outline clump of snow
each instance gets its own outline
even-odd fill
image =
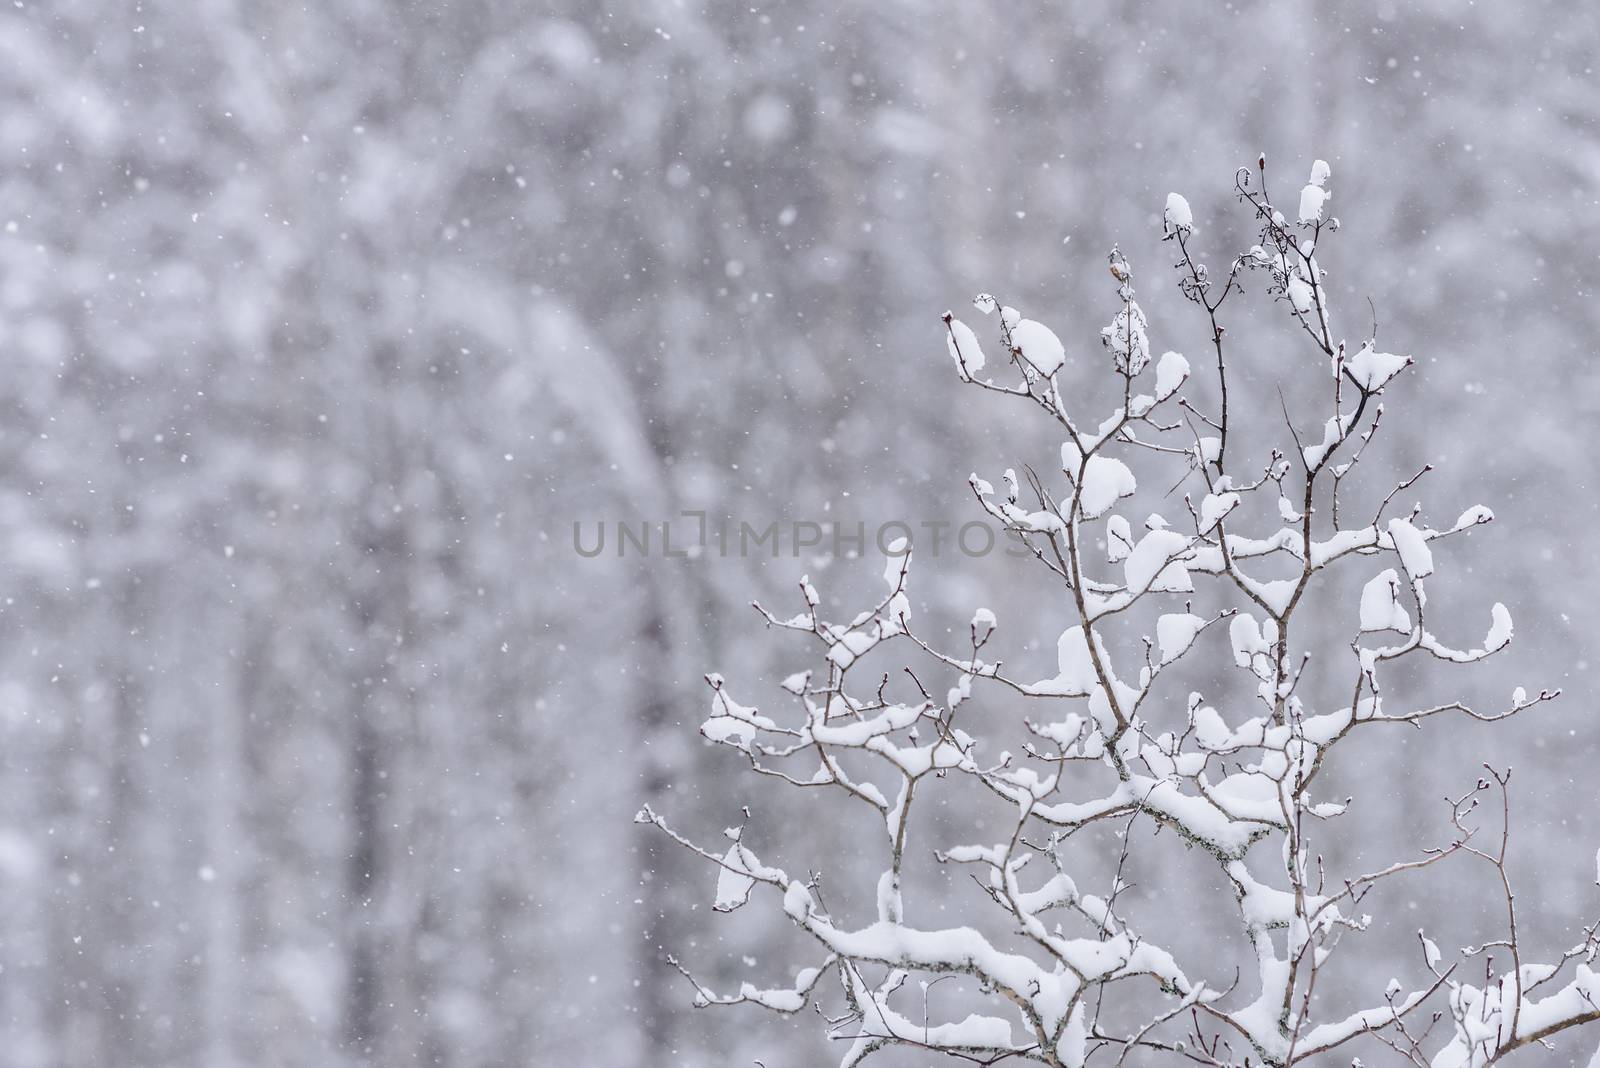
[[[971,1014],[961,1020],[947,1023],[912,1029],[913,1033],[919,1033],[922,1040],[928,1047],[935,1049],[950,1047],[959,1049],[976,1048],[1008,1049],[1013,1047],[1011,1022],[1006,1019],[978,1014]]]
[[[1312,224],[1320,221],[1325,203],[1331,195],[1325,187],[1331,172],[1327,162],[1318,159],[1313,166],[1308,183],[1302,190],[1299,206],[1299,219],[1301,223]]]
[[[1107,551],[1108,562],[1118,563],[1126,559],[1134,545],[1131,526],[1125,516],[1115,515],[1109,518],[1106,523]]]
[[[1270,651],[1270,643],[1262,634],[1260,626],[1252,616],[1246,613],[1238,613],[1230,625],[1230,638],[1235,662],[1239,667],[1249,669],[1256,655],[1265,654]]]
[[[1286,292],[1293,307],[1299,314],[1306,314],[1312,311],[1315,306],[1314,293],[1311,285],[1300,275],[1296,273],[1288,277],[1286,284]]]
[[[1391,520],[1388,526],[1391,539],[1407,574],[1414,580],[1421,579],[1433,574],[1434,566],[1431,552],[1424,537],[1406,518],[1396,518]]]
[[[1184,356],[1174,351],[1166,351],[1157,363],[1156,376],[1155,397],[1158,402],[1168,399],[1180,388],[1190,373],[1190,365]]]
[[[958,369],[963,378],[968,378],[984,369],[986,359],[980,343],[974,332],[965,323],[952,317],[947,319],[947,348]]]
[[[1505,647],[1511,641],[1513,634],[1513,623],[1509,612],[1503,603],[1496,602],[1491,608],[1492,624],[1485,640],[1485,650],[1490,654]]]
[[[1193,230],[1192,212],[1186,198],[1175,192],[1168,194],[1163,216],[1165,227],[1170,231],[1181,231],[1186,233]]]
[[[1157,638],[1161,664],[1171,663],[1187,651],[1205,625],[1205,620],[1193,614],[1163,614],[1157,621]]]
[[[757,709],[740,705],[729,698],[723,688],[716,686],[713,700],[712,713],[701,725],[701,733],[710,741],[742,747],[746,747],[758,731],[770,729],[775,726],[771,720],[759,713]]]
[[[1203,534],[1208,533],[1240,503],[1240,495],[1234,491],[1217,494],[1209,494],[1202,500],[1199,512],[1199,531]]]
[[[1226,748],[1232,740],[1232,733],[1216,710],[1209,706],[1202,706],[1195,709],[1192,714],[1197,740],[1203,747],[1214,750]]]
[[[975,612],[971,622],[971,629],[974,639],[979,642],[984,642],[997,626],[997,620],[993,611],[987,608],[979,608]]]
[[[1120,460],[1098,454],[1091,455],[1085,465],[1076,445],[1069,441],[1062,445],[1063,470],[1077,481],[1078,500],[1081,513],[1087,519],[1097,519],[1113,506],[1118,499],[1134,494],[1137,490],[1137,482],[1131,470]]]
[[[1178,532],[1169,530],[1155,530],[1146,534],[1135,547],[1124,564],[1127,591],[1136,594],[1148,590],[1152,592],[1192,592],[1194,587],[1189,574],[1181,560],[1189,545],[1188,539]]]
[[[1375,352],[1371,342],[1365,342],[1357,353],[1346,361],[1346,368],[1355,381],[1368,391],[1379,390],[1411,363],[1410,357],[1388,353]]]
[[[1146,318],[1138,303],[1129,299],[1117,313],[1112,322],[1101,330],[1102,344],[1112,352],[1115,366],[1120,371],[1130,376],[1136,376],[1148,365],[1150,357]]]
[[[747,903],[751,891],[756,880],[747,874],[748,869],[743,856],[743,849],[736,839],[724,856],[719,871],[713,907],[716,911],[731,912]]]
[[[1320,221],[1324,204],[1330,195],[1324,189],[1308,184],[1303,188],[1299,206],[1299,218],[1302,223],[1314,223]]]
[[[1339,419],[1331,417],[1325,422],[1323,439],[1319,444],[1303,446],[1302,452],[1306,465],[1313,467],[1319,465],[1331,450],[1341,442],[1343,431]]]
[[[859,658],[875,647],[879,639],[876,634],[863,631],[849,631],[837,627],[837,632],[832,634],[827,656],[830,661],[841,668],[847,668]]]
[[[806,996],[816,982],[821,970],[814,968],[807,968],[797,972],[794,989],[759,989],[747,982],[741,984],[740,998],[781,1013],[793,1014],[800,1011],[806,1003]]]
[[[903,903],[898,874],[892,868],[883,872],[878,881],[877,894],[878,916],[882,921],[899,923],[902,917]]]
[[[1058,641],[1058,674],[1055,681],[1065,695],[1087,696],[1098,684],[1098,678],[1082,627],[1074,625],[1065,630]]]
[[[1407,634],[1411,628],[1410,618],[1400,602],[1401,586],[1397,572],[1393,568],[1385,570],[1366,584],[1361,595],[1360,610],[1360,627],[1363,632],[1374,632],[1392,630]]]
[[[1442,957],[1437,945],[1419,930],[1419,936],[1423,942],[1426,964],[1431,969],[1437,969]]]
[[[810,917],[814,908],[814,901],[808,889],[800,881],[789,882],[785,889],[783,904],[785,914],[797,921],[804,921]]]
[[[1049,328],[1034,320],[1024,318],[1010,328],[1012,343],[1022,358],[1040,374],[1045,377],[1053,376],[1061,367],[1065,361],[1064,349],[1059,339]]]

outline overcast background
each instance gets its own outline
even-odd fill
[[[693,735],[715,669],[753,703],[803,660],[756,625],[751,598],[782,605],[805,571],[847,615],[877,582],[878,560],[577,555],[572,525],[660,520],[689,508],[748,522],[966,520],[965,475],[1053,461],[1050,429],[956,384],[937,316],[987,289],[1055,327],[1083,370],[1114,307],[1103,256],[1115,239],[1134,261],[1157,347],[1202,352],[1204,324],[1173,290],[1158,221],[1168,191],[1185,192],[1214,265],[1254,240],[1230,193],[1234,169],[1265,150],[1284,191],[1325,157],[1342,231],[1320,250],[1346,337],[1364,335],[1374,307],[1385,347],[1417,355],[1370,478],[1438,463],[1424,494],[1444,519],[1482,500],[1501,521],[1452,547],[1451,614],[1476,636],[1494,599],[1512,605],[1519,644],[1448,692],[1500,702],[1514,684],[1566,686],[1562,702],[1493,734],[1452,723],[1372,749],[1340,781],[1367,796],[1328,849],[1389,860],[1438,836],[1441,794],[1470,784],[1483,758],[1514,764],[1529,939],[1557,951],[1600,907],[1592,882],[1596,842],[1596,464],[1600,14],[1566,3],[860,3],[97,2],[46,0],[0,11],[0,946],[0,1047],[9,1066],[633,1066],[816,1065],[829,1055],[815,1022],[696,1012],[661,956],[671,950],[721,984],[793,974],[786,931],[709,913],[713,877],[630,824],[645,800],[710,838],[752,802],[792,870],[823,869],[843,888],[863,864],[847,824],[791,808]],[[1011,656],[1049,675],[1060,621],[1023,564],[945,554],[914,577],[917,611],[960,626],[981,603],[1000,613]],[[1436,893],[1398,899],[1397,937],[1367,939],[1362,976],[1379,987],[1415,954],[1411,932],[1494,904],[1487,873],[1463,867]],[[1267,420],[1309,353],[1256,290],[1236,374]],[[1157,851],[1138,875],[1138,895],[1179,893],[1204,926],[1199,867]],[[952,910],[979,899],[968,885],[929,875]]]

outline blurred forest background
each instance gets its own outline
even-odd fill
[[[694,735],[715,669],[751,703],[802,651],[754,627],[750,598],[783,607],[807,570],[829,598],[878,588],[877,560],[577,556],[572,524],[662,519],[688,508],[737,519],[966,520],[965,475],[1053,457],[1050,429],[956,384],[937,316],[987,289],[1054,327],[1084,368],[1114,307],[1103,256],[1115,239],[1133,260],[1156,347],[1202,353],[1203,321],[1178,299],[1158,221],[1168,190],[1186,193],[1214,267],[1254,240],[1230,193],[1233,171],[1264,149],[1286,194],[1324,157],[1343,230],[1320,251],[1345,337],[1364,336],[1374,306],[1384,347],[1418,356],[1369,478],[1439,464],[1418,492],[1447,518],[1482,500],[1501,520],[1448,552],[1467,569],[1446,596],[1479,635],[1493,599],[1513,607],[1518,646],[1470,677],[1471,694],[1502,703],[1513,684],[1565,686],[1563,701],[1494,733],[1450,723],[1426,736],[1440,759],[1414,771],[1418,739],[1390,737],[1347,777],[1381,804],[1353,812],[1343,858],[1395,857],[1440,833],[1439,798],[1490,756],[1519,768],[1516,871],[1533,901],[1528,938],[1557,951],[1596,909],[1596,502],[1600,248],[1600,10],[1557,3],[1031,3],[411,2],[123,4],[28,0],[0,15],[0,643],[0,1047],[12,1067],[166,1066],[813,1065],[830,1054],[812,1022],[693,1012],[667,950],[721,984],[792,975],[786,932],[710,914],[712,876],[630,824],[645,800],[704,838],[738,819],[739,805],[794,816]],[[996,608],[1019,664],[1036,648],[1044,678],[1059,628],[1026,565],[945,555],[913,574],[917,611],[960,627],[979,603]],[[1310,351],[1257,295],[1235,366],[1274,420],[1277,383]],[[831,818],[792,823],[793,868],[877,871]],[[1377,987],[1415,955],[1414,928],[1451,921],[1439,900],[1405,901],[1399,938],[1366,943]],[[1464,868],[1451,906],[1492,907],[1490,881]],[[1189,870],[1142,870],[1137,891],[1155,901]],[[976,895],[950,881],[950,909]]]

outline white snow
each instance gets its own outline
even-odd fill
[[[1313,467],[1319,465],[1332,449],[1343,440],[1343,428],[1339,419],[1331,417],[1325,422],[1323,439],[1319,444],[1303,446],[1302,453],[1306,464]]]
[[[1170,230],[1187,232],[1193,230],[1193,220],[1190,206],[1185,197],[1175,192],[1168,194],[1163,216],[1166,227]]]
[[[1323,188],[1308,184],[1303,188],[1299,205],[1299,220],[1303,223],[1314,223],[1320,221],[1324,204],[1330,195]]]
[[[986,360],[980,342],[972,330],[959,319],[951,318],[948,323],[948,328],[946,338],[947,348],[959,371],[965,377],[970,377],[983,370]]]
[[[1124,561],[1132,550],[1134,543],[1130,524],[1126,518],[1120,515],[1113,515],[1106,520],[1107,557],[1109,562],[1116,563]]]
[[[798,922],[803,922],[811,917],[814,907],[813,899],[808,889],[800,881],[789,882],[785,889],[783,904],[785,914]]]
[[[742,747],[747,746],[759,730],[770,729],[776,725],[768,718],[759,714],[757,709],[740,705],[728,698],[726,691],[719,686],[716,690],[713,699],[712,713],[702,724],[700,728],[702,734],[710,741]]]
[[[1054,680],[1064,695],[1087,696],[1098,686],[1098,679],[1082,627],[1074,625],[1066,629],[1058,639],[1058,674]]]
[[[1297,273],[1288,277],[1286,287],[1287,294],[1294,309],[1302,315],[1310,313],[1315,307],[1314,293],[1310,284]]]
[[[1157,402],[1164,401],[1176,393],[1190,374],[1190,365],[1184,356],[1174,351],[1166,351],[1158,361],[1156,371],[1155,398]]]
[[[1348,358],[1345,365],[1353,378],[1365,389],[1372,391],[1380,389],[1411,363],[1411,357],[1375,351],[1371,342],[1365,342],[1356,354]]]
[[[877,887],[877,896],[878,916],[880,920],[899,923],[902,917],[903,903],[901,890],[897,873],[891,868],[881,874]]]
[[[800,1011],[805,1005],[807,996],[821,974],[821,970],[816,968],[804,968],[797,973],[793,988],[783,989],[759,989],[747,982],[741,984],[740,998],[778,1012],[791,1014]]]
[[[1131,376],[1139,375],[1147,365],[1150,358],[1146,317],[1138,303],[1130,300],[1101,331],[1102,344],[1112,352],[1114,364],[1119,370]]]
[[[1182,613],[1178,614],[1163,614],[1157,621],[1157,639],[1161,664],[1171,663],[1188,650],[1205,624],[1205,620],[1193,614]]]
[[[1331,195],[1325,187],[1330,174],[1330,169],[1325,161],[1317,160],[1313,166],[1308,182],[1302,189],[1299,205],[1299,222],[1304,223],[1315,223],[1321,220],[1324,205]]]
[[[1241,612],[1235,616],[1230,626],[1230,639],[1236,665],[1248,669],[1256,655],[1265,654],[1270,651],[1270,644],[1263,636],[1259,625],[1253,616]]]
[[[984,641],[997,625],[997,620],[993,610],[981,607],[975,611],[971,621],[971,629],[977,640]]]
[[[847,631],[840,628],[833,636],[828,652],[828,659],[841,668],[847,668],[877,645],[878,639],[877,634],[864,631]]]
[[[1362,592],[1360,606],[1360,627],[1363,632],[1374,632],[1390,630],[1407,633],[1411,630],[1411,621],[1400,601],[1401,585],[1397,572],[1392,569],[1386,569],[1367,583]]]
[[[1206,535],[1240,503],[1241,498],[1235,491],[1218,494],[1209,494],[1202,500],[1199,512],[1199,532]]]
[[[1489,653],[1495,652],[1506,646],[1511,640],[1513,635],[1513,623],[1508,610],[1502,603],[1496,602],[1491,608],[1492,624],[1485,640],[1485,651]]]
[[[1011,327],[1011,341],[1024,360],[1043,376],[1048,378],[1056,373],[1065,361],[1064,349],[1059,339],[1049,328],[1034,320],[1024,319]]]
[[[1146,534],[1135,547],[1124,564],[1126,589],[1134,595],[1148,590],[1152,592],[1192,592],[1194,588],[1188,572],[1180,560],[1189,546],[1189,539],[1175,531],[1157,530]]]
[[[1194,711],[1193,718],[1196,734],[1196,739],[1200,745],[1208,749],[1218,750],[1226,748],[1232,740],[1232,733],[1215,709],[1209,706],[1201,706]]]
[[[723,857],[722,865],[719,869],[713,908],[723,912],[730,912],[747,903],[751,891],[756,880],[747,874],[748,869],[744,860],[742,848],[736,840]]]
[[[1390,537],[1406,572],[1415,581],[1433,574],[1434,566],[1431,552],[1423,535],[1406,518],[1393,518],[1388,525]]]
[[[1079,508],[1084,518],[1094,519],[1104,514],[1118,499],[1134,494],[1137,490],[1137,483],[1131,469],[1119,459],[1098,454],[1090,456],[1086,465],[1081,463],[1081,456],[1076,446],[1070,441],[1062,445],[1063,470],[1071,477],[1078,479],[1078,494]],[[1078,471],[1083,466],[1081,477]]]

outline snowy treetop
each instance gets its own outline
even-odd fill
[[[1395,484],[1364,514],[1339,503],[1383,421],[1383,396],[1412,360],[1337,334],[1316,246],[1337,224],[1324,213],[1330,167],[1317,160],[1292,223],[1267,196],[1265,163],[1236,175],[1236,194],[1259,228],[1259,240],[1214,279],[1190,245],[1197,230],[1186,198],[1168,196],[1161,231],[1177,254],[1182,293],[1205,321],[1204,358],[1151,348],[1154,326],[1135,298],[1133,265],[1119,249],[1108,258],[1115,293],[1098,358],[1121,392],[1112,411],[1080,411],[1063,383],[1069,348],[1048,327],[986,294],[974,301],[993,349],[961,318],[944,315],[948,353],[962,382],[1040,413],[1062,436],[1054,470],[968,479],[975,507],[999,522],[1059,592],[1066,623],[1054,630],[1055,673],[1042,678],[1008,668],[997,647],[1014,627],[1023,643],[1040,626],[978,605],[964,647],[949,649],[917,625],[909,598],[912,552],[891,558],[878,603],[846,620],[830,619],[809,580],[793,616],[757,607],[768,626],[808,641],[821,667],[786,679],[785,711],[744,704],[717,675],[703,736],[738,752],[753,773],[796,788],[837,790],[865,810],[884,859],[873,922],[852,926],[828,908],[817,882],[757,857],[735,832],[726,851],[697,846],[648,808],[639,815],[717,867],[716,908],[740,909],[767,887],[771,906],[815,945],[814,957],[789,985],[719,996],[691,978],[699,1004],[755,1003],[786,1014],[810,1004],[826,971],[836,974],[844,1010],[829,1017],[847,1068],[898,1045],[987,1065],[1007,1058],[1080,1068],[1098,1051],[1119,1065],[1131,1055],[1219,1065],[1314,1063],[1365,1040],[1410,1063],[1441,1068],[1489,1065],[1508,1052],[1600,1015],[1595,927],[1547,966],[1524,961],[1514,921],[1482,942],[1507,950],[1475,978],[1422,936],[1415,973],[1380,990],[1350,992],[1360,1009],[1326,1016],[1311,993],[1335,952],[1352,952],[1373,921],[1361,904],[1376,883],[1476,858],[1505,878],[1510,772],[1491,769],[1442,813],[1442,845],[1370,872],[1330,873],[1313,844],[1351,800],[1326,794],[1323,773],[1340,744],[1359,732],[1456,716],[1497,721],[1556,696],[1518,690],[1503,707],[1481,711],[1451,697],[1418,707],[1388,697],[1386,675],[1409,657],[1464,665],[1495,655],[1513,639],[1511,616],[1500,602],[1472,606],[1482,623],[1464,632],[1461,611],[1433,612],[1427,593],[1451,541],[1494,519],[1481,505],[1435,517],[1399,501],[1431,468]],[[1146,937],[1115,891],[1097,896],[1061,847],[1082,828],[1147,820],[1210,856],[1232,894],[1231,917],[1257,964],[1252,976],[1212,975],[1209,960],[1181,961]],[[1251,458],[1230,447],[1229,351],[1220,317],[1251,274],[1262,277],[1287,326],[1311,345],[1306,370],[1323,384],[1320,432],[1305,435],[1286,419],[1281,447]],[[973,869],[985,894],[962,923],[929,924],[902,885],[914,804],[955,776],[978,782],[1002,818],[991,840],[932,845],[939,862]],[[1334,568],[1359,573],[1366,584],[1348,613],[1348,648],[1298,647],[1294,623],[1310,589]],[[932,1023],[906,983],[967,975],[993,996],[989,1011]],[[1030,703],[1025,735],[999,744],[982,707],[986,687]],[[939,694],[910,666],[902,683],[857,668],[890,645],[953,678]],[[1314,660],[1322,670],[1349,670],[1348,702],[1319,709],[1301,698],[1302,677]],[[1118,511],[1146,478],[1177,488],[1171,507],[1137,520]],[[1250,702],[1208,700],[1201,683],[1220,669],[1240,673]],[[1137,604],[1160,606],[1149,632],[1133,632]],[[1500,811],[1485,830],[1478,808],[1488,798]]]

